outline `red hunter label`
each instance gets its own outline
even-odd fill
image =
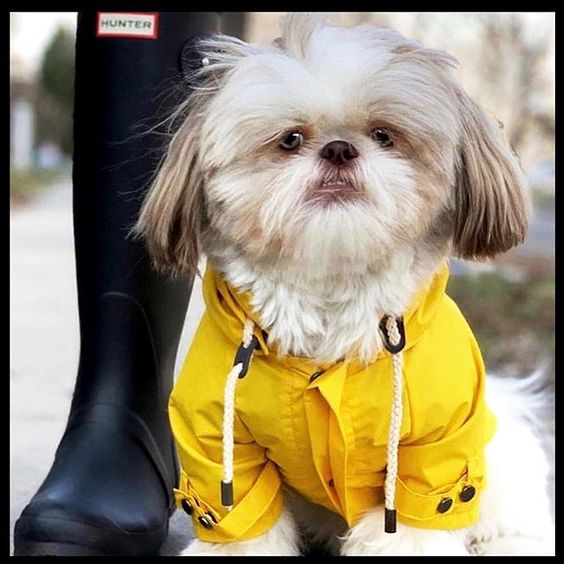
[[[158,36],[158,13],[133,13],[99,12],[97,15],[97,29],[96,36],[101,37],[118,37],[148,39],[156,39]]]

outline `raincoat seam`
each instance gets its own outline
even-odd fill
[[[293,405],[292,396],[289,396],[289,404],[288,408],[290,413],[290,425],[292,432],[295,447],[302,457],[311,457],[311,445],[304,443],[304,441],[299,440],[299,435],[297,427],[297,417],[294,417],[294,410],[297,408]],[[295,386],[295,390],[301,409],[305,410],[305,400],[304,396],[308,387],[303,388],[296,383]],[[305,419],[305,412],[304,417]]]

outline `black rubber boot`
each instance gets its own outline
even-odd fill
[[[145,190],[164,148],[167,136],[143,133],[158,124],[183,93],[172,87],[180,74],[179,63],[183,47],[194,35],[217,30],[218,16],[213,12],[185,13],[158,13],[157,38],[96,37],[97,13],[81,13],[78,17],[76,58],[75,137],[73,180],[74,227],[81,338],[80,364],[68,423],[48,476],[18,520],[15,529],[15,555],[157,555],[167,533],[169,517],[174,510],[172,491],[177,482],[177,463],[167,415],[167,402],[173,381],[174,362],[191,289],[189,280],[176,281],[153,274],[143,243],[126,237],[135,221]]]

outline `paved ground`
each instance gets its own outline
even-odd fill
[[[64,184],[47,191],[30,205],[13,211],[11,215],[11,330],[10,334],[11,366],[11,436],[10,453],[11,459],[10,520],[11,530],[22,509],[37,489],[50,468],[56,448],[63,431],[71,400],[79,353],[78,323],[72,226],[70,185]],[[178,360],[183,358],[202,310],[199,285],[196,281],[179,349]],[[163,555],[175,555],[188,541],[190,532],[186,530],[186,518],[182,512],[177,512],[172,521],[169,538],[163,549]],[[553,237],[553,219],[551,235],[543,232],[541,236]]]

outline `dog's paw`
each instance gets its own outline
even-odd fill
[[[404,535],[384,540],[375,541],[365,540],[367,541],[347,542],[343,543],[341,555],[346,556],[468,556],[469,554],[464,545],[455,538],[447,534],[442,535],[430,535],[426,538],[409,538]],[[392,537],[395,535],[391,534],[388,536]]]
[[[255,541],[247,541],[228,543],[210,543],[202,541],[196,539],[179,555],[184,556],[246,556],[269,555],[278,555],[271,548]]]
[[[517,535],[507,535],[490,539],[486,542],[475,542],[469,548],[473,555],[486,556],[550,556],[555,554],[553,543],[548,539],[540,539]]]
[[[288,510],[284,509],[279,519],[273,527],[262,535],[250,539],[228,543],[210,543],[195,539],[180,555],[185,556],[300,556],[300,537],[293,519]]]
[[[227,543],[210,543],[201,541],[197,539],[192,542],[188,547],[181,552],[180,556],[299,556],[300,553],[296,546],[291,546],[266,542],[265,536],[246,541]]]
[[[392,534],[384,533],[383,528],[383,510],[377,509],[367,514],[344,536],[341,552],[342,556],[468,556],[469,554],[460,536],[450,531],[418,529],[398,523],[397,532]]]
[[[218,544],[205,542],[195,539],[180,554],[180,556],[229,556],[238,554],[233,551],[233,544]]]

